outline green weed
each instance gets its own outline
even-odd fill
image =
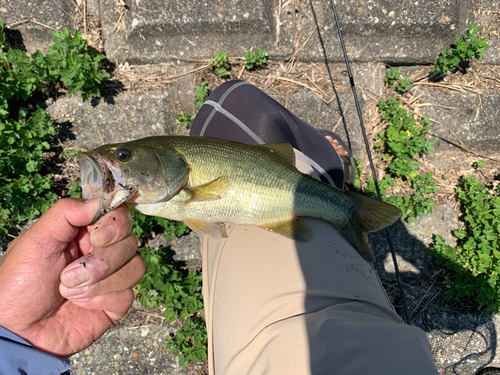
[[[361,187],[361,178],[363,170],[363,168],[359,166],[362,163],[363,159],[359,158],[355,160],[356,164],[356,175],[354,185],[355,190],[359,190]]]
[[[430,196],[438,190],[431,171],[423,175],[418,172],[421,165],[413,159],[418,155],[434,151],[434,140],[428,140],[424,138],[430,129],[428,118],[417,119],[412,112],[402,108],[400,102],[392,95],[386,100],[382,100],[378,102],[379,111],[383,120],[387,121],[387,125],[384,131],[380,131],[374,138],[376,142],[374,148],[383,153],[383,159],[389,162],[387,170],[390,173],[378,182],[383,200],[396,206],[402,210],[402,218],[410,222],[422,217],[427,212],[432,212],[435,204]],[[400,196],[396,195],[386,196],[388,189],[394,186],[396,182],[395,178],[410,183],[413,193],[409,196]],[[393,69],[388,71],[385,82],[395,84],[400,77],[399,71]],[[365,192],[372,196],[376,196],[375,186],[372,179],[368,177]],[[406,91],[411,85],[408,78],[403,78],[399,83],[398,87],[402,87],[401,91]]]
[[[479,169],[485,166],[487,164],[482,160],[478,160],[478,161],[473,163],[473,165],[472,165],[474,169]]]
[[[18,224],[26,220],[33,219],[47,210],[59,198],[52,190],[51,176],[43,167],[43,153],[50,149],[50,141],[56,130],[49,115],[32,102],[26,103],[38,92],[48,93],[60,87],[66,87],[71,95],[81,93],[84,100],[91,96],[100,95],[100,89],[109,75],[100,69],[101,60],[105,58],[92,49],[86,49],[86,42],[77,31],[72,38],[66,28],[62,33],[52,32],[57,41],[51,43],[46,56],[38,50],[29,57],[24,51],[5,47],[4,23],[0,20],[0,44],[3,51],[0,55],[0,233],[7,234]]]
[[[476,35],[481,29],[480,27],[476,27],[472,25],[469,25],[467,30],[465,36],[456,36],[456,44],[451,46],[446,46],[435,63],[435,68],[431,71],[434,73],[440,73],[444,76],[449,72],[453,72],[463,63],[468,63],[473,58],[481,60],[484,53],[489,47],[488,43],[489,39],[488,37],[479,40]]]
[[[209,62],[209,66],[213,66],[219,75],[223,78],[228,76],[230,72],[228,72],[231,68],[231,66],[228,58],[225,52],[223,51],[218,51],[218,53],[217,51],[214,59],[213,59]]]
[[[186,368],[190,361],[204,362],[207,357],[207,336],[203,310],[203,299],[201,293],[201,273],[196,270],[188,271],[183,268],[181,262],[174,261],[168,249],[164,248],[158,251],[145,247],[138,251],[146,265],[146,272],[141,281],[134,289],[140,301],[144,306],[151,307],[163,306],[166,310],[163,314],[167,322],[179,321],[183,326],[171,337],[166,337],[166,349],[172,350],[173,354],[179,357],[179,363]],[[131,209],[134,224],[132,231],[139,239],[148,232],[162,233],[167,240],[182,236],[190,231],[184,223],[156,217],[144,215]]]
[[[206,99],[208,98],[210,90],[207,82],[203,81],[200,85],[201,86],[194,86],[195,90],[195,95],[194,104],[199,108],[201,108]]]
[[[167,322],[179,321],[183,325],[174,335],[166,337],[166,349],[172,350],[173,354],[179,357],[179,363],[186,368],[190,361],[202,362],[207,359],[207,334],[204,320],[203,303],[201,292],[201,281],[202,277],[199,271],[193,270],[189,272],[183,268],[179,262],[174,261],[166,248],[157,251],[147,248],[143,248],[139,252],[146,264],[146,272],[139,284],[134,288],[140,301],[144,306],[155,307],[163,306],[166,310],[163,314]]]
[[[194,117],[192,116],[188,113],[184,113],[180,115],[175,115],[175,117],[180,123],[180,127],[184,127],[185,126],[188,130],[191,128]]]
[[[450,299],[468,297],[473,299],[478,304],[479,309],[483,308],[490,313],[500,313],[500,193],[499,182],[495,181],[492,186],[485,186],[478,180],[467,174],[456,189],[458,201],[462,203],[463,221],[465,228],[453,231],[453,235],[457,240],[457,246],[453,248],[440,236],[435,236],[435,243],[431,246],[430,251],[436,257],[437,261],[448,269],[445,279],[445,298]]]
[[[251,70],[256,68],[257,66],[265,64],[267,61],[267,52],[268,51],[257,48],[255,52],[250,51],[246,54],[244,62],[244,66],[247,70]]]
[[[404,77],[399,83],[396,87],[396,90],[401,93],[405,93],[406,92],[412,87],[412,84],[409,77]]]
[[[209,96],[210,90],[207,82],[203,81],[199,86],[194,86],[195,90],[195,94],[194,103],[198,108],[201,108],[203,104]],[[181,127],[186,126],[186,129],[190,129],[192,125],[193,119],[194,121],[194,116],[192,116],[188,113],[184,113],[180,115],[175,115],[175,117],[179,122]]]
[[[152,231],[156,233],[162,233],[167,241],[173,238],[179,237],[189,232],[189,230],[185,224],[181,222],[170,220],[159,217],[145,215],[131,208],[131,211],[134,224],[132,231],[139,239],[145,232]]]
[[[391,69],[389,70],[388,70],[385,77],[384,78],[384,82],[388,83],[390,85],[394,85],[397,80],[398,80],[400,76],[400,72],[396,69]]]

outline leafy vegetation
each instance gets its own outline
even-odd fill
[[[401,93],[404,93],[408,91],[412,86],[412,84],[409,77],[404,77],[399,83],[396,88],[397,91]]]
[[[400,78],[400,74],[399,70],[395,69],[391,69],[386,72],[386,76],[384,78],[384,82],[389,84],[390,85],[394,85],[399,78]]]
[[[180,127],[184,127],[185,126],[188,131],[191,128],[194,117],[189,114],[190,113],[185,112],[185,113],[179,115],[175,115],[175,117],[179,122]]]
[[[4,23],[0,20],[0,45],[3,52],[0,56],[0,233],[7,234],[18,224],[26,220],[34,219],[49,208],[59,198],[52,190],[51,176],[43,167],[43,153],[50,149],[50,141],[56,130],[49,115],[36,105],[33,96],[52,92],[60,87],[65,87],[70,95],[81,94],[83,99],[100,95],[100,91],[109,75],[100,68],[104,57],[91,48],[86,48],[87,41],[83,40],[77,31],[72,38],[67,29],[52,34],[56,40],[49,46],[47,56],[38,51],[29,56],[23,51],[6,47]]]
[[[354,185],[354,189],[356,190],[360,190],[361,186],[361,178],[363,170],[363,168],[359,166],[362,163],[363,159],[359,158],[355,160],[356,164],[356,175]]]
[[[195,90],[195,94],[194,103],[198,108],[201,108],[203,104],[208,97],[210,90],[207,82],[203,81],[199,86],[194,85]],[[192,125],[193,119],[194,121],[194,116],[192,116],[188,113],[184,113],[180,115],[175,115],[175,117],[180,123],[180,127],[186,126],[186,129],[190,129]]]
[[[146,247],[138,250],[146,264],[146,272],[140,283],[134,289],[141,303],[148,307],[158,307],[162,306],[166,309],[163,315],[167,322],[179,321],[182,325],[172,336],[166,337],[166,348],[172,351],[179,359],[180,364],[187,368],[190,361],[202,362],[207,359],[207,336],[203,308],[203,299],[201,293],[201,273],[196,270],[188,271],[182,267],[182,263],[174,260],[166,247],[157,251]],[[166,239],[178,237],[189,231],[183,223],[144,215],[132,210],[134,221],[133,233],[140,237],[146,231],[163,232]]]
[[[458,69],[461,64],[468,63],[473,58],[481,60],[484,53],[489,47],[488,43],[489,39],[487,36],[479,40],[476,35],[481,29],[480,27],[476,27],[470,24],[464,36],[456,36],[456,45],[446,46],[435,63],[435,68],[431,71],[434,73],[439,73],[445,76],[448,72],[452,72]]]
[[[403,213],[402,218],[410,222],[414,221],[419,217],[423,217],[425,212],[431,212],[435,204],[430,196],[438,190],[431,171],[425,174],[419,174],[420,163],[413,159],[421,153],[426,154],[433,151],[434,140],[426,140],[425,135],[430,131],[429,119],[425,117],[421,119],[415,118],[413,112],[403,109],[400,102],[393,95],[386,100],[381,100],[377,103],[383,120],[387,121],[387,125],[384,131],[380,131],[375,137],[376,142],[373,148],[384,152],[383,159],[389,163],[387,169],[389,173],[378,183],[382,195],[386,195],[388,189],[396,184],[396,178],[399,178],[400,186],[403,180],[409,182],[414,192],[410,195],[401,196],[397,195],[385,196],[383,200],[401,209]],[[385,81],[390,84],[395,84],[400,78],[400,72],[394,69],[388,71]],[[376,196],[376,189],[373,179],[369,176],[365,190],[371,196]],[[406,77],[399,82],[397,87],[399,92],[404,92],[412,85]]]
[[[452,232],[457,241],[457,246],[453,247],[447,244],[441,236],[436,236],[434,245],[429,249],[435,256],[438,262],[448,269],[445,279],[446,288],[444,292],[447,299],[468,297],[473,299],[478,305],[480,309],[484,308],[489,313],[500,313],[500,191],[499,182],[495,181],[492,186],[486,186],[468,174],[462,178],[461,185],[456,188],[458,202],[462,203],[464,229],[459,229]]]
[[[207,82],[203,81],[200,85],[201,86],[194,86],[195,90],[196,88],[195,95],[194,104],[200,109],[208,97],[210,90]]]
[[[185,224],[181,222],[170,220],[159,217],[145,215],[133,209],[131,209],[132,216],[134,224],[132,231],[137,238],[139,238],[146,232],[154,231],[156,233],[162,233],[167,241],[173,238],[179,237],[189,232],[189,230]]]
[[[223,51],[217,51],[214,59],[212,59],[209,63],[209,65],[214,67],[217,73],[223,78],[229,76],[229,71],[231,67],[229,60],[225,52]]]
[[[251,70],[254,69],[260,65],[266,64],[267,60],[267,52],[268,51],[257,48],[255,52],[250,51],[246,54],[244,62],[244,65],[247,70]]]

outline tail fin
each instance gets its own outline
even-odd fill
[[[402,213],[400,209],[392,205],[366,196],[358,193],[346,191],[345,193],[354,201],[357,208],[351,217],[347,225],[341,229],[341,233],[346,237],[361,255],[367,260],[371,262],[375,260],[374,254],[368,242],[367,234],[384,228],[392,224],[399,219]]]

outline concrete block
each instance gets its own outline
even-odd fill
[[[69,138],[75,141],[75,146],[91,149],[103,144],[128,141],[148,136],[176,134],[180,134],[184,131],[175,124],[175,119],[170,102],[170,96],[168,92],[161,93],[135,94],[131,93],[121,94],[115,97],[107,97],[83,103],[80,98],[62,98],[48,108],[48,112],[54,117],[56,121],[64,125]]]
[[[274,20],[272,13],[274,2],[270,0],[247,1],[213,0],[198,1],[194,0],[174,0],[167,3],[160,0],[144,0],[127,2],[127,10],[118,8],[114,0],[101,0],[101,12],[106,54],[112,60],[121,61],[125,59],[133,63],[153,63],[162,62],[175,56],[194,58],[213,58],[217,50],[224,50],[229,56],[242,56],[253,46],[265,48],[273,38]]]
[[[77,16],[75,9],[75,4],[70,0],[57,0],[57,3],[49,0],[0,0],[0,19],[12,30],[8,33],[14,38],[13,47],[25,50],[32,53],[38,50],[45,52],[47,47],[54,40],[51,34],[52,29],[60,31],[66,26],[72,32],[74,29],[74,23],[70,16]],[[37,23],[29,21],[34,19]]]
[[[454,90],[446,89],[432,89],[420,87],[419,92],[421,103],[432,103],[437,106],[421,107],[421,113],[440,123],[431,122],[431,132],[457,143],[461,142],[470,150],[487,155],[500,155],[500,128],[497,124],[500,116],[500,93],[496,91],[483,92],[479,95],[473,92],[462,93]],[[435,150],[441,152],[461,150],[439,138],[436,138]],[[431,153],[427,159],[439,168],[446,168],[450,160],[438,157],[434,158]]]
[[[467,21],[472,20],[474,7],[468,6],[468,2],[463,1],[459,4],[452,0],[444,0],[416,1],[412,0],[352,1],[343,0],[335,2],[340,24],[349,58],[353,61],[381,61],[391,64],[417,64],[433,62],[445,45],[454,42],[454,37],[464,31]],[[302,46],[312,33],[311,38],[298,55],[299,59],[307,61],[321,60],[323,55],[316,28],[312,11],[308,1],[304,0],[299,2],[299,11],[303,17],[296,19],[292,10],[281,17],[279,40],[281,48],[277,48],[270,53],[271,58],[281,59],[292,55],[297,46]],[[313,5],[329,60],[335,62],[344,61],[339,38],[330,1],[314,0]]]

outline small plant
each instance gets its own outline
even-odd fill
[[[262,65],[266,63],[267,61],[267,52],[268,51],[257,48],[255,52],[250,51],[246,54],[244,62],[244,66],[247,70],[251,70],[256,68],[258,65]]]
[[[361,187],[361,178],[363,170],[363,168],[359,166],[362,163],[363,159],[359,158],[355,160],[356,164],[356,175],[354,184],[354,188],[355,190],[359,190]]]
[[[396,206],[402,210],[402,218],[410,222],[415,221],[418,217],[422,218],[425,212],[431,212],[435,204],[429,195],[438,191],[431,171],[422,175],[417,172],[421,165],[412,159],[420,153],[426,154],[433,151],[434,140],[426,140],[425,136],[430,129],[428,117],[418,120],[414,118],[413,113],[402,108],[400,103],[394,96],[387,99],[379,101],[378,106],[382,119],[387,120],[387,126],[385,130],[378,133],[375,137],[376,142],[374,146],[375,150],[384,150],[384,159],[389,161],[388,170],[390,174],[385,176],[380,182],[381,195],[386,195],[388,189],[395,184],[395,177],[410,183],[414,193],[410,196],[399,196],[395,195],[382,198],[386,201]],[[368,185],[364,190],[369,194],[375,197],[376,193],[374,184],[371,179],[367,179]]]
[[[180,127],[184,127],[185,126],[188,130],[191,128],[193,119],[193,115],[192,117],[189,113],[184,113],[180,115],[175,115],[175,117],[180,123]]]
[[[49,52],[44,61],[51,75],[58,76],[65,87],[67,87],[69,95],[81,94],[84,101],[91,97],[97,97],[101,95],[101,91],[105,82],[110,76],[108,73],[101,69],[102,60],[106,57],[100,54],[93,48],[87,48],[88,40],[83,39],[80,32],[77,30],[72,38],[67,28],[64,28],[62,32],[53,31],[52,34],[58,41],[51,44],[48,48]]]
[[[229,71],[231,67],[229,60],[225,52],[223,51],[220,51],[216,52],[215,58],[209,62],[209,66],[214,66],[217,72],[222,78],[228,76],[229,74],[228,70]]]
[[[208,97],[210,90],[207,82],[203,81],[199,86],[194,86],[195,90],[194,104],[199,108],[201,108],[203,104]],[[180,122],[180,126],[182,127],[186,126],[186,129],[190,129],[192,125],[193,119],[194,121],[194,116],[192,116],[188,113],[184,113],[180,115],[175,115],[175,118]]]
[[[81,182],[79,181],[75,181],[77,182],[72,182],[68,192],[71,198],[76,198],[81,199],[82,197]]]
[[[478,161],[473,163],[473,168],[475,169],[479,169],[485,166],[487,164],[482,160],[478,160]]]
[[[400,76],[400,72],[396,69],[390,69],[392,70],[388,70],[385,77],[384,78],[384,82],[385,82],[391,85],[394,85],[397,80],[398,80]]]
[[[5,47],[6,39],[4,29],[4,22],[2,21],[0,21],[0,50],[1,50]]]
[[[396,87],[396,90],[401,93],[405,93],[406,92],[412,87],[412,84],[409,77],[404,77],[399,83]]]
[[[386,175],[380,180],[378,180],[378,183],[380,191],[381,196],[385,196],[387,194],[387,190],[395,184],[395,180],[388,175]],[[372,177],[373,176],[368,176],[366,180],[367,185],[365,188],[365,193],[371,196],[372,197],[377,198],[377,193],[375,183]]]
[[[469,25],[467,30],[465,36],[456,36],[456,44],[451,46],[446,46],[436,62],[432,73],[439,73],[445,76],[448,72],[452,72],[458,69],[461,64],[469,62],[473,57],[474,59],[481,60],[484,53],[489,47],[488,43],[489,39],[488,37],[479,40],[476,35],[481,29],[480,27],[476,27],[472,25]]]
[[[384,82],[388,83],[390,85],[394,85],[400,79],[401,75],[401,73],[396,69],[392,69],[388,70],[385,77],[384,78]],[[405,77],[400,80],[396,87],[396,90],[400,93],[404,93],[408,91],[412,86],[411,82],[409,77]]]
[[[462,204],[464,229],[452,231],[458,245],[454,248],[447,244],[441,236],[436,236],[434,245],[430,248],[431,253],[436,257],[437,261],[448,269],[445,279],[445,298],[450,299],[468,297],[473,299],[478,304],[479,309],[483,308],[490,313],[500,313],[500,191],[499,182],[495,181],[492,186],[486,186],[468,174],[462,178],[461,185],[456,188],[457,198]]]
[[[194,104],[199,108],[201,108],[203,104],[208,97],[209,93],[209,87],[207,82],[203,81],[200,85],[201,86],[194,86],[195,90],[195,95]]]

